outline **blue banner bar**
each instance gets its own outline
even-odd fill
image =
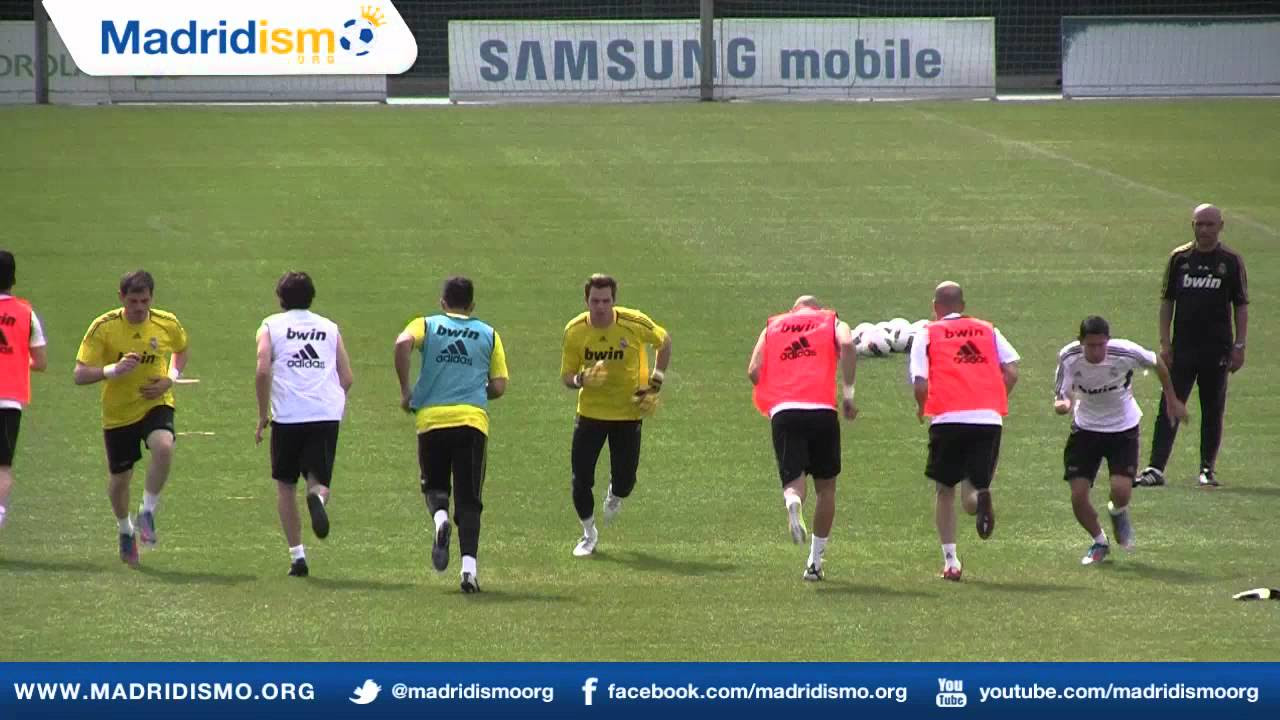
[[[707,717],[707,713],[729,713],[731,717],[780,719],[779,713],[820,711],[832,718],[1051,718],[1203,718],[1212,714],[1234,718],[1280,718],[1280,663],[364,663],[0,663],[0,718],[130,718],[174,711],[180,718],[372,718],[654,718]]]

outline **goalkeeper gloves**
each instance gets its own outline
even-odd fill
[[[663,371],[655,369],[651,375],[647,392],[655,394],[661,390],[665,376]]]
[[[633,397],[633,401],[641,413],[646,416],[651,416],[656,412],[660,399],[658,395],[663,385],[664,373],[660,370],[655,369],[650,377],[649,386],[637,389]]]
[[[579,374],[577,378],[577,383],[578,387],[583,387],[598,388],[606,383],[608,375],[608,370],[603,361],[597,361],[595,364]]]
[[[633,400],[639,412],[644,416],[652,416],[656,411],[660,402],[657,392],[651,389],[638,389],[633,396]]]

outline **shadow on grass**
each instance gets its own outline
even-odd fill
[[[200,584],[224,586],[233,586],[257,580],[256,576],[244,574],[192,573],[168,569],[160,569],[144,565],[140,565],[138,572],[151,578],[173,584]]]
[[[1217,488],[1216,492],[1222,492],[1228,494],[1239,494],[1266,497],[1280,498],[1280,487],[1247,487],[1229,486]]]
[[[27,560],[0,558],[0,570],[19,572],[63,572],[86,573],[101,573],[107,571],[109,566],[81,561],[67,562]]]
[[[621,564],[637,570],[675,574],[685,576],[691,576],[727,572],[734,570],[738,567],[731,563],[691,560],[652,555],[647,553],[631,550],[615,553],[605,552],[598,550],[594,554],[595,560]]]
[[[326,589],[336,590],[387,591],[403,590],[415,587],[412,583],[396,582],[387,582],[371,580],[317,577],[313,575],[304,579],[305,583]]]
[[[878,597],[887,599],[900,598],[923,598],[934,599],[940,596],[936,594],[919,590],[893,588],[872,584],[826,580],[817,584],[816,592],[825,595],[830,594],[864,596],[870,598]]]
[[[1214,579],[1199,572],[1167,567],[1159,567],[1132,561],[1112,563],[1109,568],[1104,566],[1103,570],[1122,574],[1135,575],[1146,579],[1172,583],[1208,583]]]
[[[453,591],[462,596],[465,602],[483,605],[490,604],[525,603],[553,603],[576,602],[575,598],[565,595],[524,591],[509,591],[498,588],[494,589],[483,585],[480,593],[463,594],[456,585]]]
[[[1075,592],[1085,590],[1080,586],[1076,585],[1023,582],[1000,582],[975,578],[965,577],[960,584],[990,591],[1032,594],[1046,594],[1064,592]]]

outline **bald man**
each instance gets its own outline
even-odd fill
[[[1248,321],[1247,274],[1242,256],[1219,241],[1225,223],[1221,211],[1210,203],[1194,207],[1191,225],[1195,239],[1172,250],[1164,275],[1159,321],[1160,355],[1169,367],[1177,398],[1185,403],[1194,385],[1198,385],[1202,419],[1198,484],[1202,487],[1218,487],[1215,466],[1223,430],[1228,376],[1244,366]],[[1163,396],[1156,418],[1149,465],[1134,481],[1135,486],[1164,486],[1165,472],[1178,428],[1169,418]]]
[[[918,407],[917,418],[931,417],[925,475],[935,483],[935,521],[945,562],[940,578],[959,582],[962,572],[956,545],[955,489],[960,484],[962,505],[967,513],[976,516],[977,535],[986,540],[994,532],[995,518],[990,489],[998,461],[1003,421],[1008,409],[1008,396],[1017,381],[1018,353],[991,323],[965,315],[965,301],[961,286],[949,281],[938,284],[933,297],[934,320],[913,337],[909,368]]]
[[[857,414],[854,398],[856,352],[850,328],[831,310],[823,307],[814,296],[804,295],[797,299],[789,311],[770,317],[750,356],[747,374],[753,385],[753,401],[760,412],[770,418],[773,443],[792,542],[802,545],[806,536],[802,505],[806,496],[806,476],[812,477],[817,497],[810,551],[802,577],[806,581],[820,581],[824,579],[823,557],[834,519],[836,479],[841,469],[841,450],[837,403],[846,420],[853,420]],[[833,383],[839,369],[839,394]]]

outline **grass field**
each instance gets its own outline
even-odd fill
[[[19,293],[33,300],[50,338],[50,365],[23,420],[10,520],[0,533],[0,659],[637,660],[1270,659],[1280,656],[1274,603],[1235,604],[1232,592],[1280,582],[1277,385],[1280,339],[1274,315],[1280,271],[1280,104],[1274,101],[1165,103],[688,105],[480,108],[25,108],[0,110],[0,243],[19,257]],[[764,319],[803,292],[819,294],[852,322],[927,315],[932,287],[944,278],[964,284],[972,313],[994,320],[1024,356],[995,487],[998,532],[985,543],[961,522],[962,584],[941,583],[930,486],[922,476],[926,432],[917,425],[900,355],[859,364],[859,419],[846,427],[838,512],[822,584],[801,582],[806,550],[789,544],[765,421],[752,410],[744,365]],[[1050,408],[1056,353],[1089,312],[1109,316],[1116,335],[1154,346],[1160,272],[1169,249],[1190,239],[1189,209],[1207,199],[1226,209],[1225,240],[1247,257],[1254,310],[1247,366],[1233,380],[1216,492],[1194,488],[1199,424],[1178,438],[1168,488],[1137,491],[1132,508],[1140,547],[1095,569],[1078,565],[1089,540],[1073,521],[1060,460],[1068,424]],[[480,562],[481,596],[459,594],[456,564],[442,577],[429,570],[428,522],[418,486],[412,423],[398,410],[391,344],[409,317],[435,309],[441,278],[457,272],[476,279],[479,314],[503,333],[513,376],[508,396],[495,403]],[[113,306],[118,275],[142,265],[157,275],[156,306],[177,313],[192,336],[191,386],[178,389],[178,431],[178,458],[158,516],[161,543],[135,572],[119,563],[105,484],[97,389],[72,386],[73,354],[90,319]],[[314,309],[341,323],[357,376],[341,438],[328,541],[306,536],[313,578],[289,579],[265,448],[254,448],[253,337],[260,318],[274,311],[273,281],[291,267],[312,272],[320,291]],[[644,309],[673,333],[674,353],[662,414],[647,424],[639,487],[593,559],[570,557],[579,529],[570,501],[568,455],[574,399],[557,382],[561,327],[582,308],[581,282],[593,270],[620,278],[620,304]],[[1137,389],[1149,418],[1159,385],[1151,375]]]

